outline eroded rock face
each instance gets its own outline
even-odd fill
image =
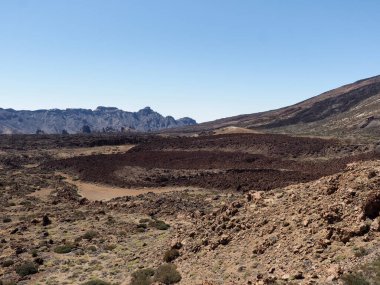
[[[95,110],[79,109],[70,109],[62,110],[56,109],[48,110],[26,111],[18,111],[11,109],[0,109],[0,134],[10,134],[14,133],[29,134],[55,134],[103,132],[111,132],[138,131],[144,132],[184,126],[195,125],[196,121],[190,118],[184,118],[177,120],[170,116],[164,117],[158,113],[147,107],[137,112],[128,112],[112,107],[99,107]]]

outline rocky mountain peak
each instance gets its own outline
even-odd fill
[[[98,106],[95,111],[105,112],[110,111],[118,111],[119,109],[115,107],[110,107]]]
[[[142,109],[137,112],[138,114],[147,115],[151,115],[149,114],[156,113],[148,106]]]
[[[113,107],[98,106],[95,110],[85,109],[69,109],[63,110],[57,109],[30,111],[18,111],[11,109],[0,109],[0,134],[12,134],[16,133],[31,134],[35,134],[36,132],[48,134],[75,133],[80,133],[84,132],[83,130],[94,132],[123,132],[127,130],[133,130],[141,132],[154,131],[170,128],[186,126],[196,124],[195,120],[189,118],[176,120],[172,117],[165,117],[151,109],[150,106],[136,112],[129,112]]]

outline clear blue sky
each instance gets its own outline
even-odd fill
[[[99,105],[114,106],[133,112],[148,105],[162,114],[178,117],[191,116],[200,122],[238,114],[258,112],[291,104],[352,81],[380,74],[380,0],[374,0],[185,0],[0,0],[0,107],[22,109],[79,107],[94,108]]]

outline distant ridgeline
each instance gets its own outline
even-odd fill
[[[28,111],[24,110],[18,111],[11,109],[0,109],[0,134],[70,134],[100,132],[148,132],[177,127],[188,126],[197,124],[195,120],[186,117],[176,120],[170,116],[165,117],[158,113],[153,111],[149,106],[137,112],[127,112],[114,107],[99,107],[95,110],[83,109],[69,109],[63,110],[57,109]]]

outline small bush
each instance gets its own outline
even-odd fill
[[[74,246],[69,244],[64,244],[66,245],[57,246],[54,250],[55,253],[62,254],[70,253],[74,248]]]
[[[91,230],[87,232],[83,235],[83,238],[90,241],[97,237],[98,235],[99,234],[95,231]]]
[[[49,215],[44,215],[43,218],[42,225],[45,227],[51,224],[52,223],[48,216]]]
[[[8,223],[12,222],[12,219],[8,217],[3,217],[2,221],[4,222],[2,223]]]
[[[16,273],[22,277],[24,277],[30,275],[36,274],[38,272],[38,268],[37,267],[34,263],[30,262],[27,262],[17,267],[16,268]]]
[[[148,285],[152,284],[152,277],[155,273],[156,272],[152,269],[148,268],[146,269],[142,269],[137,271],[132,274],[132,279],[130,285]]]
[[[170,262],[171,262],[178,258],[180,255],[179,251],[176,249],[170,249],[172,250],[168,250],[165,254],[164,257],[164,261],[169,263]]]
[[[34,262],[39,265],[43,265],[44,264],[44,260],[41,258],[36,258],[35,257]]]
[[[96,252],[97,250],[98,249],[94,246],[90,246],[89,248],[88,246],[88,250],[92,252]]]
[[[368,255],[368,251],[364,248],[362,247],[358,247],[360,248],[355,247],[354,249],[353,247],[353,250],[355,257],[362,257]]]
[[[137,225],[137,229],[138,228],[146,229],[147,227],[147,225],[143,223],[141,223]]]
[[[2,267],[5,267],[3,268],[8,267],[9,267],[13,265],[14,263],[14,261],[12,260],[6,260],[2,263]]]
[[[112,285],[109,283],[98,279],[94,279],[94,280],[89,281],[82,284],[83,285]]]
[[[107,219],[107,223],[108,225],[112,225],[116,223],[116,221],[114,217],[112,216],[108,216]]]
[[[149,223],[150,226],[155,228],[159,230],[168,230],[170,227],[171,226],[167,224],[163,221],[159,220],[154,220]]]
[[[147,218],[143,218],[145,219],[140,219],[139,222],[140,224],[145,223],[149,223],[151,220]]]
[[[104,245],[104,250],[109,251],[114,251],[112,250],[116,249],[117,246],[114,244],[109,244],[105,246]]]
[[[28,200],[24,200],[20,202],[20,205],[27,207],[32,205],[32,202]]]
[[[342,279],[345,285],[370,285],[370,283],[362,276],[358,274],[348,274],[344,276],[343,275]]]
[[[32,249],[34,250],[31,250],[30,255],[31,253],[32,257],[37,257],[38,255],[38,251],[36,249]]]
[[[162,265],[158,268],[154,277],[155,281],[161,282],[161,283],[169,285],[170,284],[174,284],[180,282],[182,278],[180,274],[176,269],[176,266],[173,264],[166,264]]]

